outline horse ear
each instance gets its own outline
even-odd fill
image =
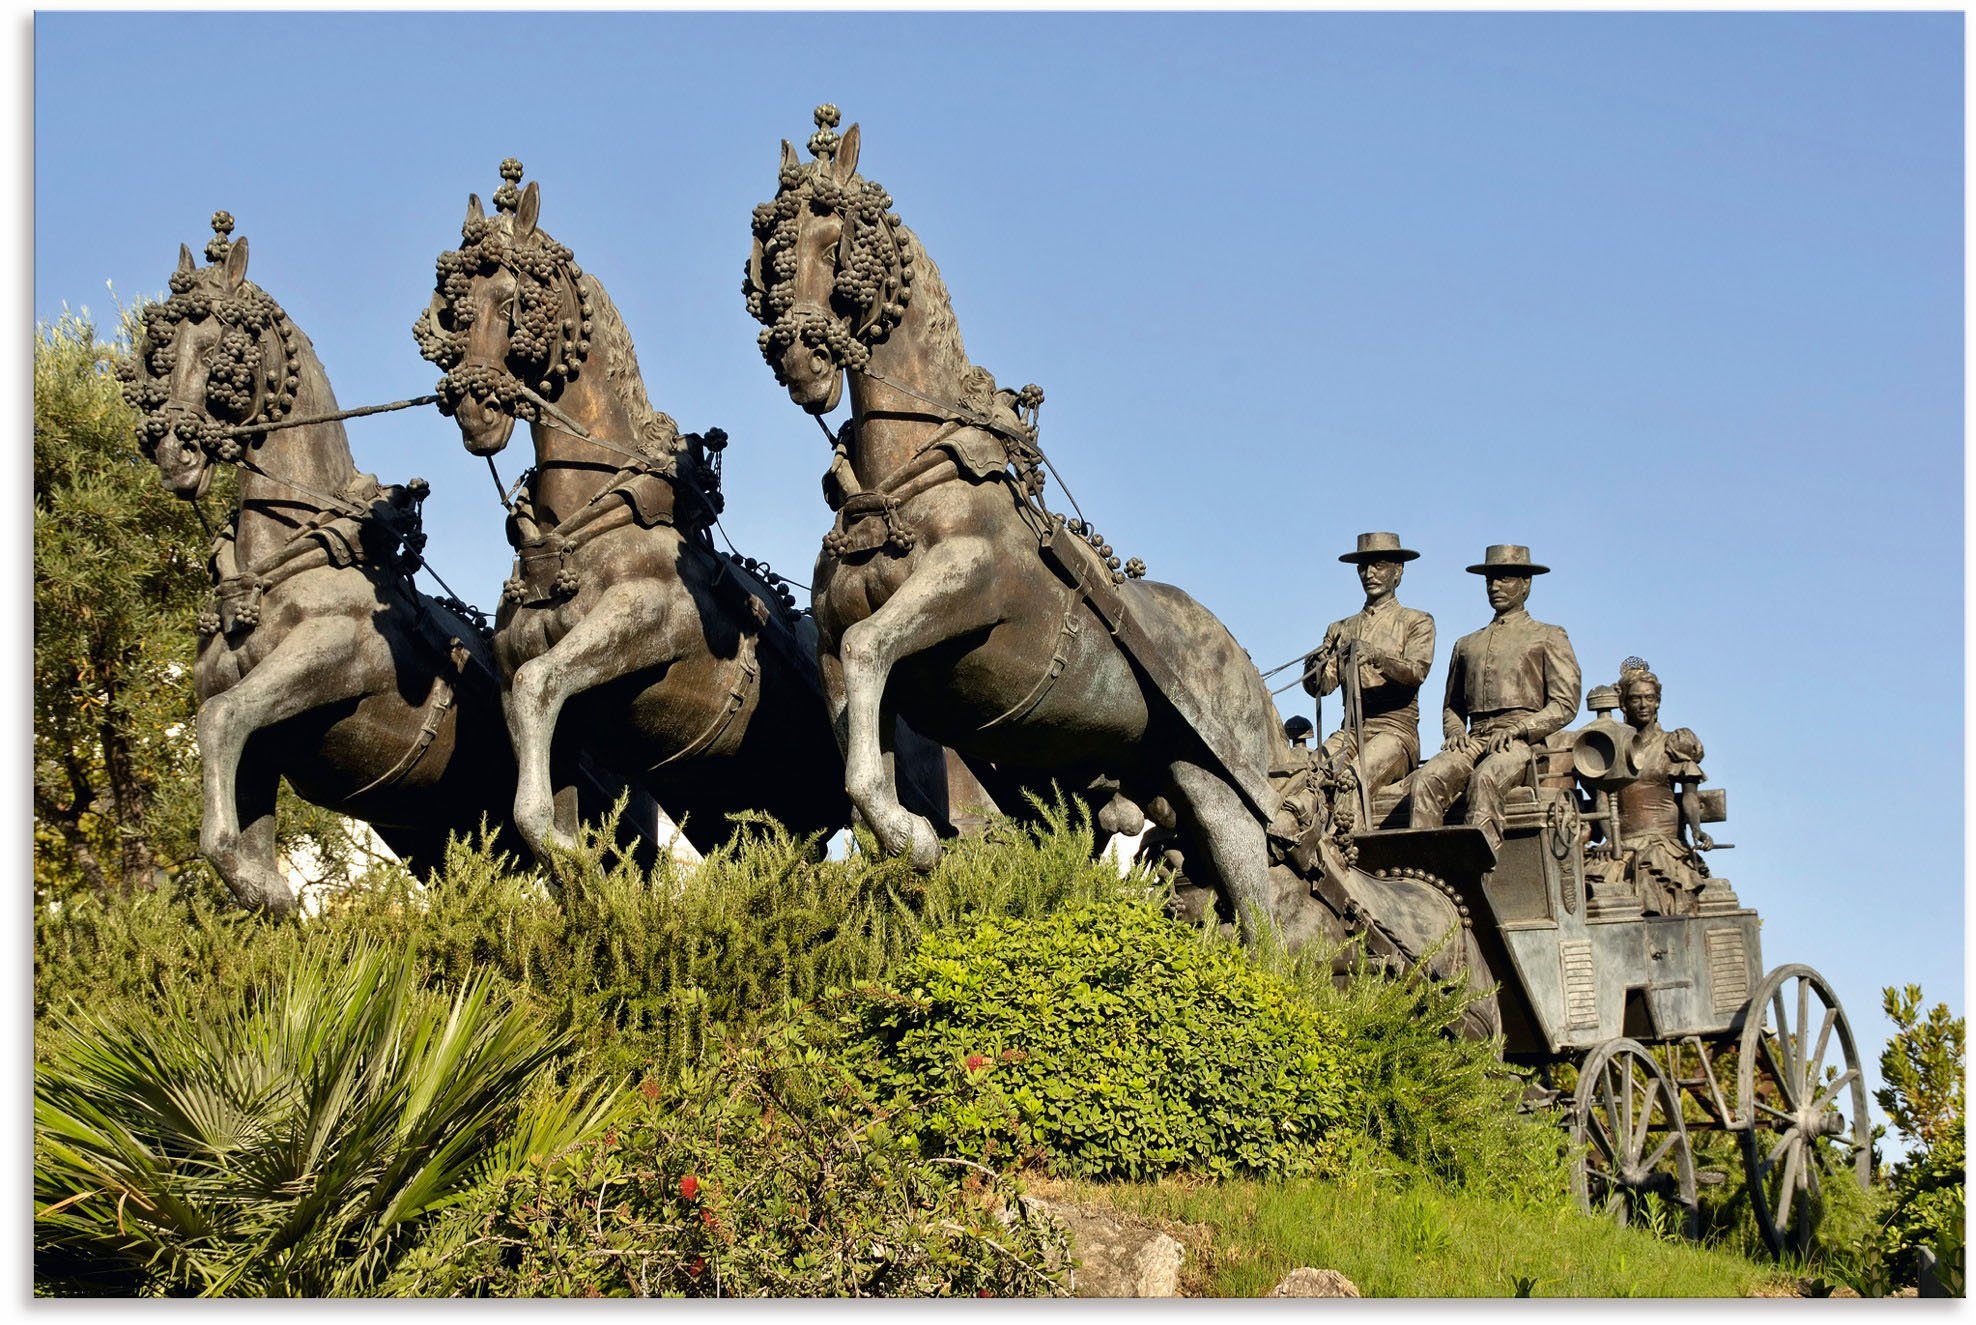
[[[538,182],[531,181],[524,191],[518,207],[515,223],[514,236],[517,241],[524,240],[535,232],[540,210],[540,194]]]
[[[794,169],[800,168],[800,162],[796,151],[788,139],[783,139],[781,143],[781,155],[780,170],[785,172]]]
[[[195,260],[188,246],[181,242],[179,253],[177,272],[183,274],[191,274],[195,269]]]
[[[855,172],[860,148],[860,135],[859,126],[854,123],[843,135],[834,158],[834,175],[840,183],[849,180]]]
[[[485,220],[485,215],[482,204],[476,193],[470,193],[466,221]]]
[[[238,288],[245,279],[249,256],[247,239],[243,237],[231,243],[226,257],[224,270],[226,287],[230,290]]]

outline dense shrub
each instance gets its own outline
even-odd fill
[[[453,1200],[483,1171],[515,1162],[502,1143],[562,1144],[602,1120],[603,1098],[585,1084],[561,1093],[537,1082],[532,1110],[520,1107],[562,1044],[476,978],[447,999],[416,988],[410,963],[369,946],[327,958],[316,953],[287,974],[276,991],[217,1017],[191,1016],[182,1004],[151,1011],[59,1014],[40,1030],[48,1043],[35,1075],[36,1277],[50,1291],[342,1296],[374,1289],[429,1215]]]
[[[826,1046],[783,1028],[759,1043],[733,1044],[671,1089],[648,1079],[610,1131],[560,1151],[530,1156],[526,1164],[491,1181],[442,1220],[424,1246],[406,1259],[388,1290],[405,1295],[578,1296],[818,1296],[1045,1295],[1059,1291],[1055,1268],[1064,1264],[1061,1229],[1023,1216],[1006,1178],[922,1155],[909,1130],[896,1125]]]
[[[383,936],[415,959],[425,980],[456,982],[481,973],[499,981],[556,1029],[568,1031],[593,1067],[621,1078],[652,1069],[666,1077],[713,1051],[724,1036],[745,1031],[837,986],[882,979],[908,956],[925,930],[970,915],[1040,915],[1068,902],[1117,893],[1121,883],[1110,865],[1093,861],[1089,824],[1060,808],[1046,812],[1034,830],[999,823],[988,838],[950,842],[938,868],[925,877],[870,850],[845,861],[820,860],[811,845],[759,824],[685,875],[663,860],[649,876],[599,845],[612,840],[607,825],[591,834],[589,851],[572,862],[562,900],[552,898],[540,875],[486,844],[452,843],[442,872],[426,887],[386,870],[317,919],[282,923],[238,912],[210,888],[171,889],[111,906],[86,898],[36,911],[36,1015],[68,1002],[98,1008],[182,998],[192,1015],[210,1015],[279,980],[304,950],[324,953]]]
[[[1469,994],[1422,979],[1388,979],[1362,971],[1341,990],[1334,983],[1327,955],[1309,952],[1284,965],[1309,1002],[1330,1012],[1341,1027],[1360,1087],[1354,1097],[1358,1111],[1346,1121],[1368,1142],[1354,1157],[1358,1167],[1397,1177],[1423,1177],[1479,1195],[1525,1204],[1562,1205],[1569,1197],[1565,1130],[1548,1114],[1527,1115],[1519,1109],[1528,1078],[1501,1062],[1495,1042],[1463,1038],[1458,1031]]]
[[[1167,919],[1153,900],[1088,903],[1036,920],[987,919],[928,937],[888,990],[866,992],[849,1016],[872,1052],[866,1067],[896,1107],[917,1113],[926,1134],[952,1153],[977,1158],[1035,1149],[1053,1170],[1074,1175],[1136,1177],[1185,1168],[1211,1173],[1309,1173],[1325,1155],[1325,1138],[1358,1107],[1360,1087],[1341,1023],[1229,947]]]
[[[230,1057],[276,1079],[312,1080],[292,1053],[278,1069],[249,1033],[290,997],[297,972],[365,971],[368,952],[389,945],[395,1005],[427,1018],[469,984],[562,1047],[486,1106],[483,1124],[507,1135],[480,1170],[448,1169],[449,1214],[436,1199],[390,1225],[369,1220],[351,1177],[307,1231],[276,1218],[278,1192],[246,1185],[241,1209],[199,1206],[236,1178],[197,1128],[146,1145],[170,1161],[117,1187],[68,1160],[38,1167],[37,1273],[47,1291],[539,1293],[560,1292],[1038,1292],[1043,1231],[999,1223],[997,1179],[1032,1158],[1074,1174],[1333,1172],[1386,1184],[1419,1178],[1526,1198],[1562,1199],[1556,1131],[1514,1115],[1518,1081],[1482,1046],[1450,1037],[1462,998],[1402,979],[1333,989],[1326,955],[1257,955],[1163,917],[1158,890],[1092,860],[1089,826],[1060,811],[1032,829],[998,824],[986,839],[954,843],[931,876],[865,853],[836,863],[763,824],[689,875],[663,864],[649,877],[597,847],[574,864],[563,896],[485,845],[454,844],[442,875],[424,887],[391,872],[307,922],[243,915],[214,890],[169,887],[109,904],[84,894],[36,910],[37,1064],[43,1082],[89,1078],[93,1041],[119,1046],[127,1110]],[[573,1081],[593,1074],[618,1087],[629,1114],[608,1145]],[[119,1241],[114,1193],[156,1189],[158,1215],[142,1238]],[[377,995],[313,994],[317,1009],[374,1007]],[[680,1207],[676,1181],[690,1171],[714,1203]],[[303,1116],[285,1106],[260,1110],[277,1131]],[[349,1122],[333,1150],[379,1134]],[[136,1162],[103,1140],[104,1164]],[[129,1133],[167,1135],[155,1119]]]

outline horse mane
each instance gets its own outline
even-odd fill
[[[656,456],[670,455],[678,450],[678,429],[674,418],[654,408],[650,402],[629,331],[603,285],[588,271],[579,279],[592,300],[592,346],[602,351],[605,376],[630,414],[636,442]]]
[[[955,376],[958,397],[956,403],[977,415],[992,418],[1006,427],[1021,427],[1013,403],[1014,393],[999,388],[991,371],[968,360],[949,290],[937,266],[915,234],[902,224],[898,229],[901,238],[910,245],[913,254],[914,286],[913,308],[923,315],[923,333],[929,349],[947,362]]]
[[[914,307],[924,315],[924,331],[930,348],[950,359],[956,373],[965,373],[969,364],[950,294],[938,267],[917,236],[909,227],[899,225],[898,236],[910,245],[912,251],[914,286]]]

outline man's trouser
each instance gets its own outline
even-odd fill
[[[1421,766],[1412,781],[1411,827],[1435,827],[1444,824],[1447,809],[1465,788],[1468,795],[1466,823],[1499,827],[1503,794],[1526,779],[1530,765],[1530,744],[1519,738],[1506,752],[1466,754],[1445,749]],[[1529,716],[1529,711],[1509,711],[1476,721],[1469,734],[1486,745],[1492,736]]]
[[[1413,748],[1400,736],[1391,732],[1368,729],[1365,733],[1358,764],[1360,776],[1371,795],[1403,778],[1413,766],[1415,755]],[[1333,759],[1339,758],[1349,746],[1349,733],[1341,729],[1327,738],[1323,746],[1324,754]]]

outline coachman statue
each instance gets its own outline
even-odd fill
[[[1451,654],[1443,716],[1444,748],[1417,771],[1412,784],[1411,827],[1434,827],[1443,824],[1448,808],[1465,789],[1467,797],[1466,823],[1481,827],[1495,845],[1498,841],[1503,793],[1529,775],[1536,749],[1575,717],[1580,699],[1581,670],[1564,629],[1533,619],[1525,609],[1534,576],[1548,573],[1548,567],[1531,562],[1527,546],[1494,544],[1468,572],[1483,576],[1494,619],[1482,629],[1458,640]]]
[[[1328,761],[1356,760],[1359,778],[1369,796],[1405,777],[1419,761],[1418,692],[1432,665],[1436,627],[1429,613],[1400,605],[1395,592],[1403,576],[1404,564],[1420,554],[1403,547],[1394,532],[1371,532],[1358,535],[1356,548],[1337,559],[1355,566],[1366,599],[1361,611],[1329,626],[1319,648],[1306,658],[1304,688],[1318,698],[1344,687],[1346,721],[1321,747]]]

